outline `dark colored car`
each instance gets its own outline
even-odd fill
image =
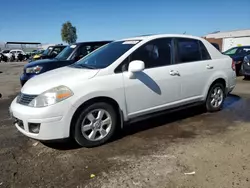
[[[236,66],[236,74],[239,75],[240,75],[241,71],[241,67],[243,62],[244,57],[250,54],[250,46],[242,46],[238,47],[234,47],[222,53],[225,55],[229,55],[234,61]]]
[[[246,79],[250,79],[250,55],[248,55],[244,57],[243,62],[241,68],[241,73],[245,78]]]
[[[70,65],[74,63],[91,52],[100,47],[108,43],[112,42],[113,41],[97,41],[93,42],[86,42],[78,43],[71,45],[67,46],[63,51],[54,58],[52,59],[46,59],[34,61],[29,63],[24,66],[24,71],[20,78],[20,81],[22,86],[31,78],[35,76],[54,69]]]
[[[66,46],[67,45],[57,45],[53,46],[50,46],[44,51],[40,54],[36,54],[32,57],[31,61],[28,62],[30,62],[41,59],[51,59],[56,57]]]

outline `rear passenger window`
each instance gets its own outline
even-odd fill
[[[177,58],[179,63],[183,63],[197,61],[203,60],[202,59],[199,46],[199,42],[198,40],[182,38],[178,38],[177,41],[177,46],[178,58]]]
[[[202,60],[207,60],[211,59],[211,58],[206,48],[202,42],[200,41],[199,40],[200,48],[200,49]]]

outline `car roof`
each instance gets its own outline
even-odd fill
[[[135,37],[120,39],[122,40],[118,40],[116,41],[132,40],[150,40],[159,38],[170,37],[174,37],[179,38],[177,37],[188,38],[202,40],[202,38],[190,35],[178,34],[154,34],[150,35],[150,34],[148,35],[144,35]]]
[[[78,42],[73,45],[76,45],[88,44],[92,44],[103,43],[107,43],[114,42],[110,40],[108,41],[92,41],[82,42]]]
[[[46,47],[48,48],[53,47],[51,48],[58,47],[66,47],[68,45],[53,45]]]
[[[236,46],[229,49],[238,48],[250,48],[250,46],[248,45],[244,46]]]

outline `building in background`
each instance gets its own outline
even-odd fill
[[[210,42],[217,43],[219,46],[221,51],[223,52],[233,47],[240,46],[250,45],[250,29],[246,30],[239,30],[220,32],[222,31],[217,31],[209,34],[203,37],[204,38]]]
[[[45,43],[43,44],[39,42],[0,42],[0,52],[1,50],[10,49],[8,50],[15,49],[21,49],[25,52],[31,52],[35,50],[39,50],[41,49],[46,50],[49,46],[53,46],[57,44],[51,44]]]

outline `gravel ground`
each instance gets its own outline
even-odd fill
[[[5,187],[73,187],[77,188],[84,187],[122,188],[132,187],[187,188],[191,187],[204,188],[218,187],[222,188],[239,187],[250,188],[250,149],[249,145],[250,139],[250,82],[238,78],[237,85],[232,95],[227,98],[224,108],[221,112],[210,114],[201,112],[199,108],[194,108],[162,116],[127,126],[119,137],[114,141],[100,147],[88,149],[79,147],[72,142],[63,142],[46,145],[28,138],[24,136],[16,130],[8,116],[8,108],[12,99],[20,89],[19,76],[22,72],[23,63],[0,63],[0,92],[2,96],[0,102],[0,188]]]

